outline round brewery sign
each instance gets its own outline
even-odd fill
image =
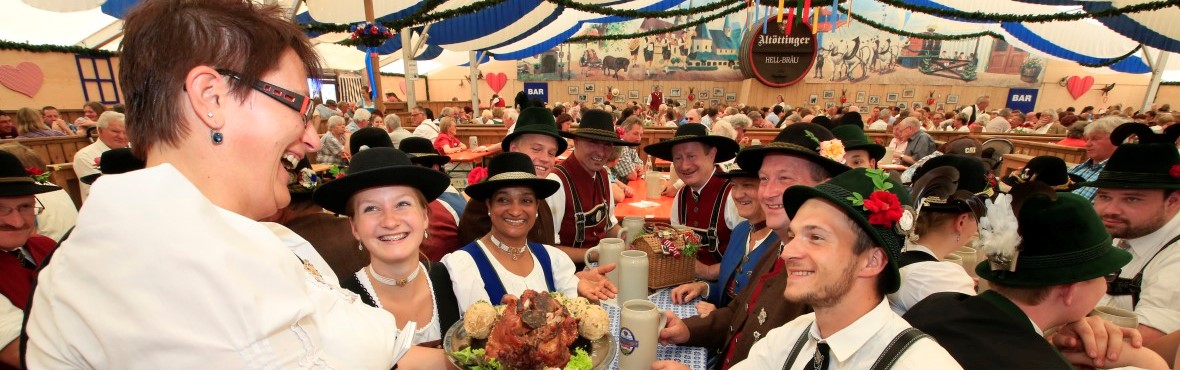
[[[771,16],[764,20],[766,27],[756,26],[746,36],[743,41],[740,65],[748,78],[753,78],[770,87],[784,87],[792,85],[802,80],[811,68],[817,53],[816,36],[811,33],[810,26],[802,22],[797,22],[791,27],[790,34],[785,33],[784,24],[777,21],[777,16]]]

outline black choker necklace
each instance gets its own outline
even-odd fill
[[[760,222],[751,224],[751,228],[752,232],[757,232],[761,230],[766,228],[767,225],[765,220]]]

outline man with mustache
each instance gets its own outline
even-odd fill
[[[31,287],[41,263],[58,245],[54,240],[34,233],[36,215],[44,209],[33,195],[59,190],[59,187],[36,182],[26,171],[17,157],[5,151],[0,151],[0,277],[0,295],[19,311],[4,310],[5,314],[0,315],[0,323],[10,323],[15,319],[15,331],[7,331],[7,325],[0,325],[0,369],[19,367],[18,344],[13,334],[20,332],[20,316],[26,308],[31,291]]]
[[[1180,157],[1173,143],[1144,143],[1150,140],[1141,136],[1139,144],[1122,144],[1115,149],[1096,180],[1082,184],[1096,188],[1094,206],[1106,229],[1116,239],[1115,245],[1131,253],[1133,258],[1122,270],[1119,278],[1108,284],[1107,293],[1097,305],[1118,307],[1136,312],[1144,342],[1149,345],[1157,338],[1180,329],[1180,276],[1176,272],[1180,267],[1180,247],[1175,246],[1180,239],[1180,191]]]
[[[733,202],[729,197],[730,181],[715,175],[725,171],[716,164],[735,158],[739,147],[737,142],[724,136],[710,135],[704,124],[688,123],[678,127],[672,139],[646,146],[644,152],[652,156],[672,162],[677,175],[686,185],[675,194],[670,220],[673,226],[684,225],[701,237],[701,249],[696,256],[695,274],[699,279],[716,280],[719,275],[719,265],[734,227],[742,221]]]
[[[516,128],[513,133],[507,135],[501,143],[502,150],[506,152],[517,152],[527,154],[532,161],[537,177],[558,181],[557,176],[553,174],[556,158],[567,149],[568,143],[560,134],[553,115],[547,109],[539,107],[531,107],[521,111]],[[456,247],[464,246],[488,234],[491,229],[491,221],[486,203],[471,199],[462,212],[458,227],[459,243]],[[539,217],[530,231],[527,240],[547,245],[556,245],[556,233],[554,229],[554,218],[548,202],[543,202],[538,205]]]
[[[546,199],[552,212],[558,247],[568,254],[576,264],[582,265],[588,262],[584,260],[584,249],[597,245],[599,240],[610,235],[616,235],[620,228],[614,213],[614,204],[607,171],[604,167],[616,146],[635,146],[639,144],[618,139],[613,116],[605,111],[595,109],[584,112],[579,128],[571,132],[561,132],[561,136],[574,139],[574,152],[562,163],[556,166],[553,172],[561,184],[561,189]]]
[[[668,325],[660,332],[660,342],[714,348],[719,354],[719,368],[726,369],[746,358],[752,346],[766,335],[769,331],[786,323],[805,312],[805,305],[784,300],[780,293],[786,288],[787,280],[783,262],[778,256],[782,249],[782,242],[762,254],[748,279],[747,286],[728,305],[719,308],[706,316],[695,316],[682,320],[670,312],[666,313]],[[790,186],[799,185],[813,186],[825,182],[834,175],[848,171],[848,167],[831,158],[820,154],[821,142],[834,140],[834,136],[822,126],[809,123],[796,123],[784,128],[774,140],[765,146],[747,148],[738,154],[736,162],[745,171],[756,173],[759,179],[757,200],[763,209],[766,225],[783,241],[790,241],[790,221],[783,207],[783,191]],[[676,368],[676,362],[657,362],[653,368]]]

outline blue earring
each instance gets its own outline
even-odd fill
[[[223,135],[219,129],[211,129],[211,141],[216,145],[220,145],[223,143],[224,139]],[[215,114],[212,112],[207,112],[207,117],[212,118]]]

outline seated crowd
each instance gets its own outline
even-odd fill
[[[693,262],[694,281],[670,288],[674,304],[694,303],[698,314],[683,319],[668,311],[659,342],[707,348],[711,369],[864,369],[883,362],[904,369],[949,369],[1115,367],[1172,368],[1180,345],[1180,286],[1169,272],[1180,266],[1180,224],[1180,133],[1166,104],[1143,114],[1119,107],[1027,113],[990,109],[987,96],[961,109],[880,107],[864,113],[855,107],[794,108],[782,102],[771,107],[682,105],[673,100],[623,106],[528,101],[519,93],[513,108],[497,95],[478,118],[469,107],[411,108],[409,126],[365,97],[359,103],[311,102],[305,80],[319,71],[314,50],[302,31],[283,19],[279,7],[232,0],[174,4],[147,2],[126,17],[119,81],[129,96],[160,96],[164,101],[112,109],[87,103],[79,119],[67,124],[53,106],[0,115],[4,138],[87,135],[94,141],[72,157],[85,206],[78,210],[66,192],[49,182],[45,160],[18,140],[0,146],[0,257],[0,368],[179,368],[295,367],[440,369],[449,366],[442,337],[472,303],[538,290],[602,301],[615,298],[618,288],[588,248],[622,234],[617,205],[637,196],[627,184],[647,175],[652,157],[671,162],[669,223],[698,235],[701,247]],[[1067,135],[1062,144],[1086,147],[1087,161],[1071,168],[1060,158],[1043,155],[1004,175],[971,133]],[[505,125],[508,132],[483,176],[456,190],[446,169],[453,154],[470,150],[456,135],[463,124]],[[155,43],[205,45],[180,51],[167,66],[153,59]],[[645,127],[675,127],[672,139],[640,147]],[[193,18],[178,15],[180,5],[220,36],[197,44]],[[1095,312],[1112,308],[1126,311],[1133,324],[1113,323]],[[747,135],[751,128],[775,129],[775,139],[758,144]],[[928,131],[962,131],[962,135],[939,146]],[[652,364],[653,369],[688,368],[670,358]],[[890,143],[874,142],[865,130],[891,133]],[[337,166],[317,174],[311,163]],[[384,102],[401,101],[387,90]]]

